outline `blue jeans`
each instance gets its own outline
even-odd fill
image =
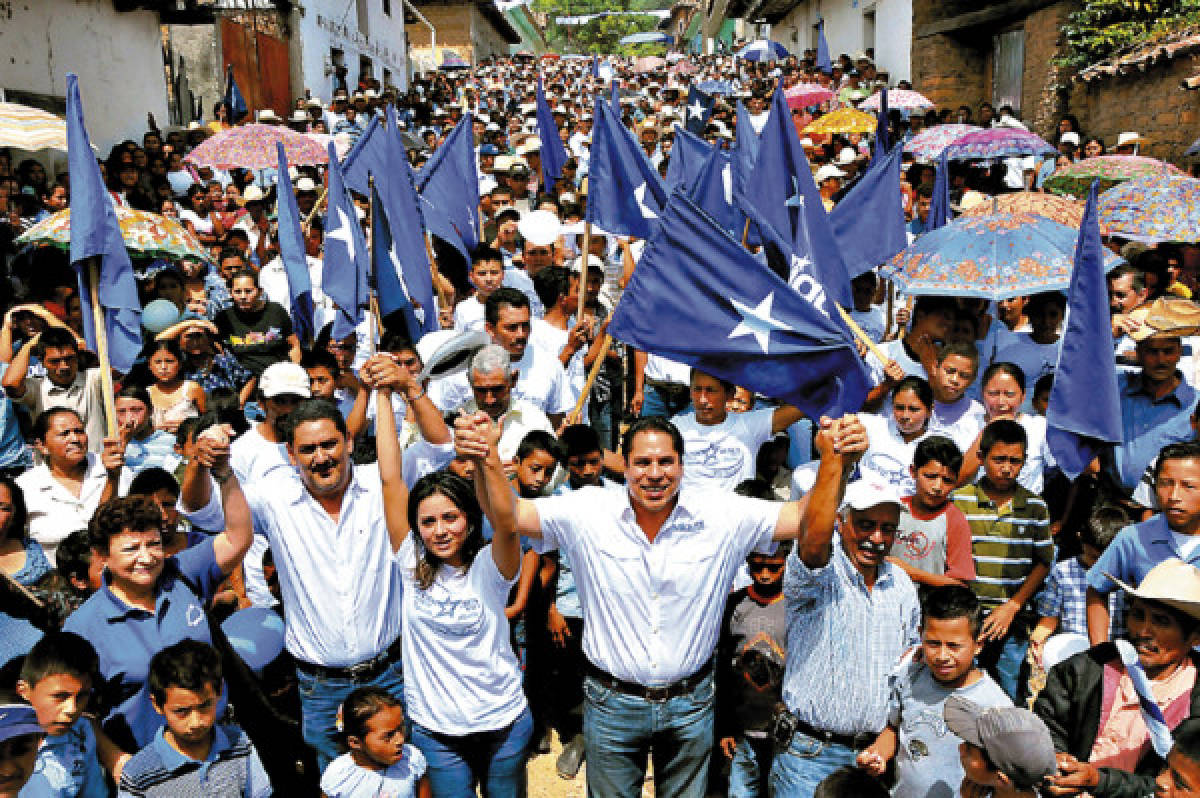
[[[713,709],[714,681],[710,674],[692,692],[664,701],[651,701],[609,689],[590,676],[584,680],[584,730],[588,794],[590,798],[623,798],[640,795],[646,771],[648,754],[653,758],[656,794],[673,798],[704,798],[714,731]]]
[[[777,752],[771,770],[771,791],[773,798],[811,798],[820,782],[834,771],[846,765],[855,766],[857,754],[852,748],[834,743],[827,743],[796,731],[787,750],[783,752]]]
[[[727,792],[728,798],[766,798],[769,793],[769,778],[773,756],[773,741],[769,738],[761,738],[751,739],[744,737],[738,742],[730,767]]]
[[[684,412],[691,406],[690,393],[681,394],[685,397],[683,401],[670,401],[665,394],[653,386],[646,384],[643,391],[643,404],[640,417],[660,416],[668,418]]]
[[[525,792],[525,766],[533,728],[532,716],[527,707],[513,724],[501,729],[458,736],[437,733],[414,722],[412,742],[425,756],[433,794],[439,798],[476,798],[475,785],[483,785],[483,798],[520,798]]]
[[[986,645],[978,657],[978,664],[987,671],[1018,706],[1024,697],[1027,678],[1027,674],[1023,672],[1029,643],[1027,628],[1018,617],[1011,625],[1008,636],[999,642],[992,642]]]
[[[297,667],[298,689],[301,702],[303,739],[316,751],[319,769],[322,773],[326,766],[343,752],[335,738],[335,725],[339,708],[348,695],[359,687],[371,686],[383,688],[403,702],[404,695],[402,667],[398,658],[371,681],[358,681],[347,679],[319,678]]]

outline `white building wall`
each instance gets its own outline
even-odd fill
[[[91,142],[105,155],[116,142],[129,138],[139,140],[146,127],[146,113],[151,111],[162,128],[168,121],[166,86],[158,14],[150,11],[116,12],[111,0],[36,0],[32,2],[0,2],[0,89],[31,92],[63,99],[67,72],[77,73]]]
[[[383,83],[385,68],[392,84],[402,91],[408,87],[408,72],[402,0],[391,0],[390,15],[384,13],[384,0],[363,0],[349,3],[345,0],[310,0],[304,3],[304,10],[296,14],[293,36],[298,38],[299,48],[293,38],[293,76],[300,81],[300,89],[309,89],[312,94],[326,101],[332,96],[335,78],[331,70],[331,51],[335,48],[344,52],[348,86],[352,92],[360,75],[360,55],[372,59],[372,75]],[[366,26],[359,25],[359,9],[366,9]]]
[[[892,86],[899,80],[910,80],[912,15],[911,0],[805,0],[771,29],[770,38],[780,42],[792,52],[800,53],[816,46],[814,27],[820,19],[824,18],[826,39],[834,60],[842,53],[852,54],[856,51],[874,47],[877,70],[888,72]],[[866,19],[874,12],[874,40],[870,42],[871,26]]]

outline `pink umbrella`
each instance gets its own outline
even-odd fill
[[[289,165],[305,165],[324,164],[328,162],[328,152],[319,143],[306,135],[280,126],[256,124],[249,124],[228,129],[207,139],[186,156],[184,160],[200,165],[207,165],[222,169],[239,168],[256,169],[273,168],[278,166],[276,143],[282,140]]]
[[[636,59],[633,66],[633,71],[638,73],[651,72],[661,68],[666,65],[665,59],[657,56],[647,56]]]
[[[693,74],[697,72],[698,68],[688,60],[681,60],[670,67],[669,72],[675,74]]]
[[[923,95],[916,91],[896,89],[888,91],[888,103],[889,109],[907,110],[912,111],[933,108],[935,104]],[[879,107],[881,92],[876,92],[859,106],[860,110],[870,110],[877,111]]]
[[[905,146],[905,152],[909,152],[918,160],[931,162],[937,160],[943,150],[952,143],[966,134],[984,130],[978,126],[959,124],[944,124],[928,128],[915,135]]]
[[[816,83],[801,83],[784,90],[784,94],[789,108],[800,109],[821,104],[834,98],[834,92]]]

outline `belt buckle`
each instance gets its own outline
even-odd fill
[[[376,660],[372,659],[350,666],[346,669],[351,679],[356,681],[360,679],[365,678],[367,674],[371,673],[376,664]]]
[[[670,697],[670,686],[664,686],[662,687],[646,687],[644,697],[647,700],[653,703],[665,703]]]

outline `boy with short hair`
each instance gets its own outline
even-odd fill
[[[947,728],[962,739],[960,754],[964,772],[963,795],[990,795],[994,798],[1037,798],[1041,794],[1038,789],[1047,776],[1057,773],[1056,756],[1051,736],[1044,722],[1030,710],[1014,707],[983,708],[962,697],[955,696],[946,701],[943,717]]]
[[[982,628],[980,641],[986,644],[979,661],[1015,701],[1021,691],[1021,672],[1028,646],[1028,637],[1033,618],[1030,604],[1053,565],[1055,547],[1049,531],[1049,513],[1045,502],[1016,481],[1026,456],[1027,438],[1024,428],[1016,421],[1001,419],[988,424],[979,439],[984,473],[974,484],[966,485],[953,493],[953,502],[965,514],[970,524],[977,576],[972,586],[987,612]]]
[[[1183,721],[1172,732],[1174,743],[1166,758],[1166,763],[1155,781],[1157,798],[1200,798],[1200,719],[1192,718]]]
[[[46,735],[38,749],[36,764],[29,782],[21,792],[22,798],[108,798],[107,779],[100,765],[118,777],[129,755],[120,751],[98,727],[94,720],[84,715],[92,690],[93,676],[98,670],[98,655],[88,640],[69,632],[50,632],[34,645],[25,658],[16,687],[18,694],[33,707],[39,724]]]
[[[1031,328],[1030,332],[1015,333],[1016,340],[1008,346],[997,352],[993,362],[1008,362],[1016,364],[1026,376],[1025,399],[1020,411],[1028,413],[1035,412],[1033,403],[1037,381],[1042,377],[1053,372],[1057,363],[1061,346],[1060,328],[1064,318],[1067,300],[1066,296],[1060,292],[1048,292],[1035,295],[1029,299],[1026,310]]]
[[[943,436],[931,436],[920,441],[915,449],[913,463],[910,467],[915,483],[915,494],[903,498],[903,507],[890,559],[907,573],[922,592],[934,587],[953,584],[968,585],[976,579],[976,573],[972,550],[971,529],[963,512],[950,501],[962,465],[963,455],[953,441]]]
[[[935,400],[928,423],[929,434],[944,435],[954,441],[961,452],[970,448],[983,426],[984,410],[980,402],[966,395],[979,373],[980,360],[978,351],[973,342],[955,342],[946,344],[938,350],[936,365],[930,375],[929,381]]]
[[[474,331],[483,331],[485,324],[485,304],[488,298],[502,286],[504,277],[504,258],[500,251],[491,247],[481,246],[472,253],[472,261],[468,276],[471,284],[475,289],[475,294],[456,304],[454,311],[454,329],[459,332]]]
[[[176,798],[183,795],[213,795],[264,798],[272,794],[272,788],[256,752],[245,733],[236,727],[217,725],[216,716],[223,676],[219,655],[211,646],[195,640],[184,640],[162,650],[152,658],[149,666],[148,687],[154,709],[165,717],[165,726],[156,733],[154,740],[127,762],[119,780],[119,798]]]
[[[732,593],[726,603],[716,657],[717,692],[716,719],[718,746],[730,764],[729,794],[743,796],[766,796],[773,757],[773,743],[769,731],[774,708],[782,699],[782,684],[787,648],[787,615],[782,589],[784,572],[791,541],[781,542],[772,556],[752,552],[746,559],[752,584]]]
[[[1010,699],[992,678],[975,666],[974,659],[981,647],[977,641],[983,614],[980,602],[970,589],[961,585],[945,585],[930,589],[924,599],[920,649],[912,659],[900,665],[891,677],[888,725],[872,744],[858,755],[857,764],[877,777],[883,775],[890,759],[896,758],[896,784],[891,794],[896,798],[924,798],[931,795],[957,795],[964,775],[959,759],[958,738],[947,734],[940,720],[945,702],[952,697],[963,697],[982,707],[1011,706]]]

